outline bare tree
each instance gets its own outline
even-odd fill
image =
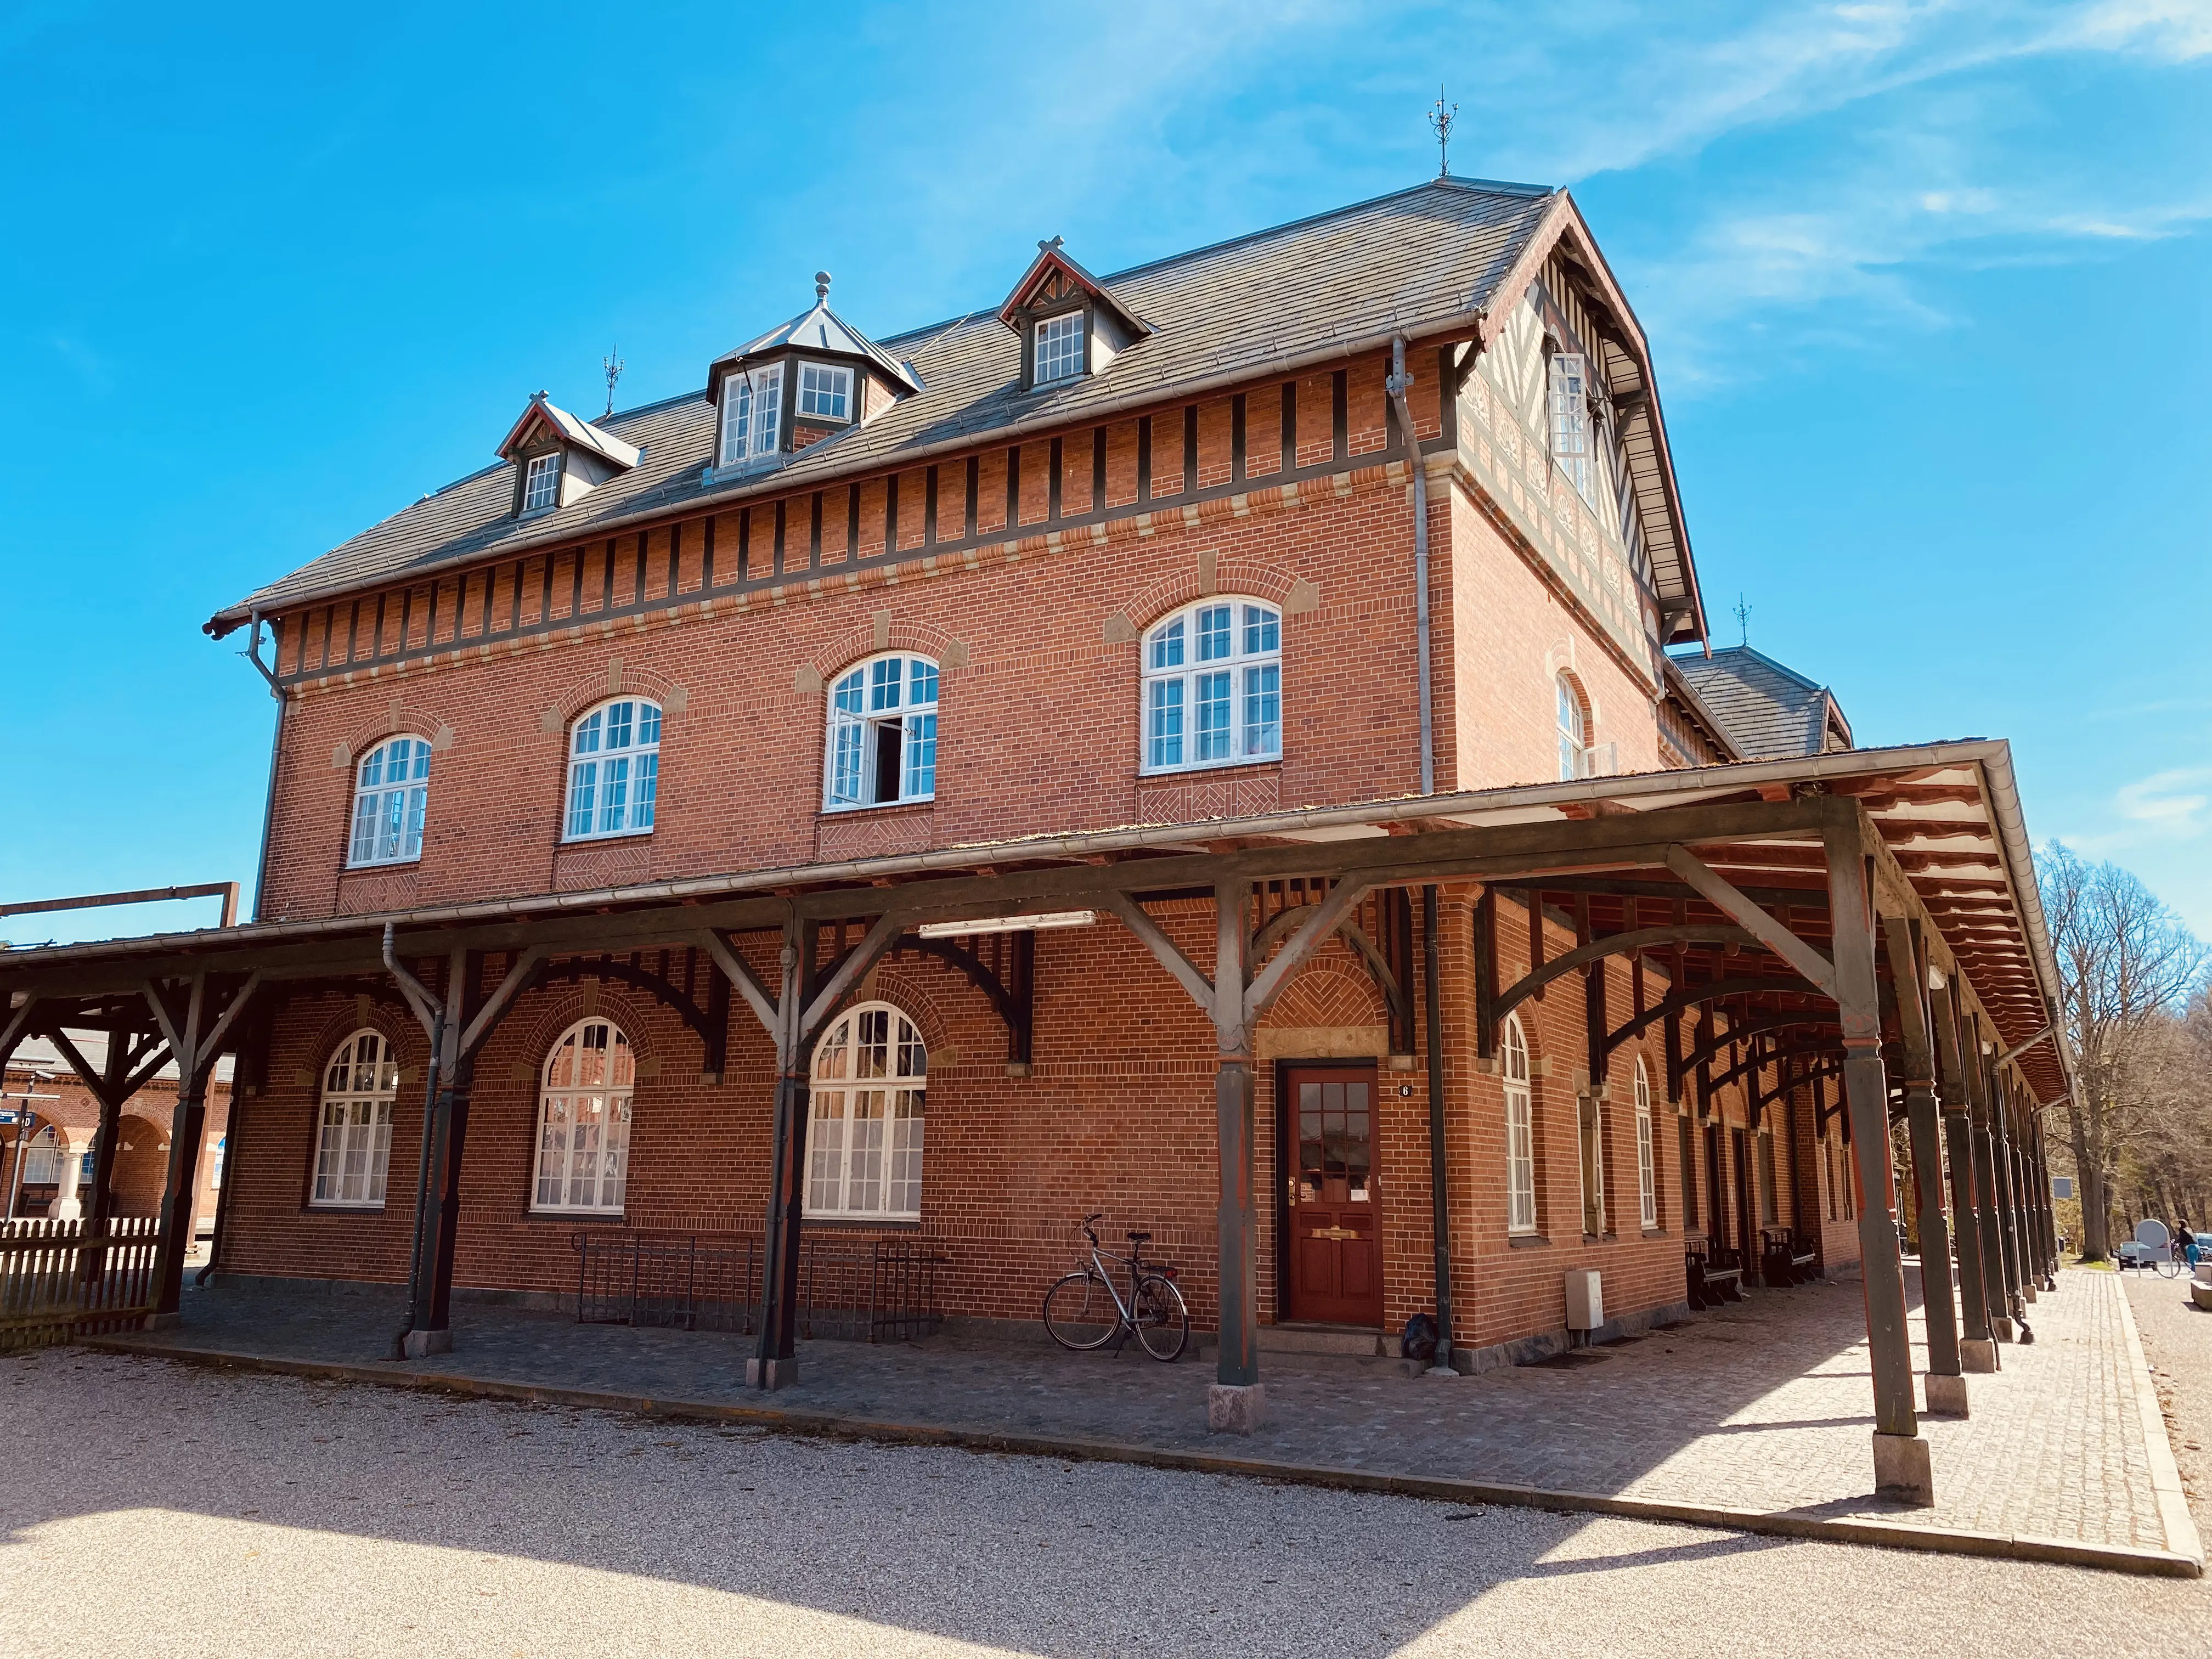
[[[2077,1058],[2075,1090],[2067,1103],[2070,1142],[2081,1188],[2084,1260],[2104,1260],[2111,1254],[2111,1215],[2121,1159],[2136,1137],[2154,1126],[2154,1108],[2172,1071],[2168,1036],[2204,978],[2208,952],[2175,915],[2132,873],[2112,863],[2088,864],[2054,841],[2039,857],[2039,886],[2062,981],[2061,1020]]]

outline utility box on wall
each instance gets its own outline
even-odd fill
[[[1577,1269],[1565,1273],[1565,1324],[1570,1330],[1590,1332],[1604,1323],[1600,1270]]]

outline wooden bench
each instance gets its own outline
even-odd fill
[[[1692,1243],[1685,1254],[1689,1301],[1693,1310],[1705,1310],[1725,1302],[1739,1302],[1744,1299],[1741,1284],[1742,1272],[1731,1250],[1717,1249],[1703,1242]]]
[[[1806,1283],[1817,1277],[1818,1256],[1809,1243],[1795,1228],[1762,1229],[1762,1279],[1769,1285],[1793,1285]]]

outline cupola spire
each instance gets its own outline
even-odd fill
[[[825,270],[818,270],[814,274],[815,289],[817,304],[825,303],[832,281],[831,274]]]

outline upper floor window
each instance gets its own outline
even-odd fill
[[[1078,310],[1043,319],[1034,325],[1034,383],[1040,386],[1062,379],[1079,376],[1084,373],[1085,335],[1085,313]]]
[[[571,1027],[557,1042],[543,1071],[533,1211],[619,1214],[624,1208],[628,1151],[635,1068],[633,1049],[623,1032],[605,1020],[587,1018]]]
[[[1556,352],[1548,359],[1548,401],[1553,456],[1586,501],[1595,504],[1594,447],[1589,405],[1589,378],[1587,358],[1580,353]]]
[[[1555,679],[1556,715],[1559,780],[1569,781],[1589,775],[1586,717],[1579,690],[1567,675],[1561,672]]]
[[[390,1044],[378,1031],[363,1029],[339,1045],[327,1066],[323,1083],[311,1205],[327,1207],[379,1208],[385,1205],[393,1105],[398,1088],[397,1064]]]
[[[779,447],[784,366],[779,363],[752,370],[732,372],[724,380],[720,465],[728,466],[774,452]]]
[[[348,860],[350,866],[415,860],[420,857],[427,805],[427,780],[432,752],[428,741],[402,735],[372,749],[358,763]]]
[[[572,732],[564,836],[568,841],[649,832],[653,828],[662,710],[648,700],[627,698],[603,704],[576,722]]]
[[[848,420],[853,374],[848,368],[809,363],[801,365],[799,409],[799,414],[842,421]]]
[[[1280,615],[1274,608],[1249,599],[1208,599],[1180,611],[1155,627],[1146,640],[1143,675],[1144,771],[1158,771],[1279,759],[1281,752]]]
[[[1513,1233],[1534,1233],[1537,1225],[1529,1054],[1523,1029],[1516,1015],[1507,1017],[1501,1045],[1505,1112],[1508,1213],[1508,1231]]]
[[[532,457],[526,464],[523,505],[525,513],[534,513],[558,505],[562,472],[562,458],[560,452]]]
[[[824,805],[829,809],[890,804],[934,798],[939,673],[937,663],[920,655],[894,654],[860,664],[834,683],[830,696]]]
[[[805,1209],[810,1216],[854,1216],[890,1219],[918,1219],[922,1175],[927,1056],[913,1022],[889,1004],[863,1004],[836,1022],[817,1046],[813,1064]]]

